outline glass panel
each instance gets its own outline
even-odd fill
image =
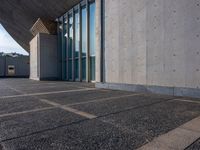
[[[75,79],[79,79],[79,57],[80,45],[79,47],[80,42],[80,38],[79,34],[80,36],[79,29],[79,22],[80,24],[79,18],[79,14],[77,10],[75,13],[75,59],[76,57],[75,64]]]
[[[70,60],[68,61],[69,65],[68,70],[68,74],[70,81],[72,78],[72,60]]]
[[[95,49],[96,51],[95,43],[96,45],[95,40],[96,36],[95,29],[95,3],[91,3],[89,7],[89,21],[90,27],[89,32],[90,46],[89,44],[90,56],[90,80],[94,81],[95,79],[95,56],[96,54]]]
[[[72,80],[72,59],[73,45],[73,16],[71,15],[69,15],[69,22],[68,20],[69,24],[69,34],[68,38],[69,36],[68,40],[69,44],[68,42],[68,60],[69,58],[68,63],[68,72],[69,80]]]
[[[62,40],[63,44],[62,56],[63,62],[63,70],[62,68],[63,72],[63,78],[65,81],[67,77],[66,76],[66,72],[67,74],[66,69],[67,71],[66,58],[66,50],[67,52],[66,45],[67,42],[65,41],[67,40],[65,36],[65,35],[67,31],[67,26],[66,22],[65,24],[66,20],[65,18],[63,21],[63,28],[62,26],[63,30],[63,42]]]
[[[86,57],[83,57],[82,60],[82,80],[86,80]]]
[[[87,33],[86,35],[87,29],[86,14],[87,10],[86,12],[86,7],[83,7],[81,11],[82,21],[81,27],[82,31],[82,42],[81,40],[82,48],[82,80],[86,80],[86,62],[87,46]]]
[[[72,58],[73,44],[73,16],[71,15],[69,15],[69,49],[68,50],[69,58]]]
[[[79,45],[80,41],[79,38],[80,40],[79,33],[79,22],[80,24],[79,19],[79,15],[78,11],[76,12],[75,13],[75,57],[79,57],[79,48],[80,50]]]
[[[95,60],[96,62],[95,57],[90,57],[90,77],[91,81],[94,81],[95,79]]]
[[[79,59],[75,59],[75,79],[79,79]]]
[[[62,40],[60,44],[62,45],[62,59],[63,63],[62,66],[63,74],[63,78],[66,79],[73,80],[72,76],[74,73],[74,78],[76,79],[80,78],[79,75],[79,71],[81,67],[82,74],[82,79],[86,81],[86,72],[87,72],[86,68],[90,69],[90,79],[88,80],[95,80],[95,58],[96,54],[95,49],[96,51],[95,44],[95,12],[95,5],[94,1],[92,4],[89,0],[88,9],[90,10],[87,10],[86,6],[81,7],[80,14],[81,12],[81,21],[79,11],[75,10],[73,16],[73,12],[69,12],[68,19],[63,19],[63,23],[61,26],[61,35],[59,35]],[[81,62],[82,60],[82,62],[80,67],[80,62],[79,58],[80,54],[80,50],[82,55]],[[88,64],[87,59],[87,53],[89,50],[89,60],[90,64]],[[87,17],[89,18],[88,23],[90,24],[87,24]],[[87,16],[87,11],[89,12],[88,15],[90,16]],[[87,38],[89,38],[89,42],[88,43]],[[81,28],[81,34],[80,31],[80,26]],[[81,42],[80,39],[80,34],[81,36]],[[87,36],[87,31],[89,35]],[[80,44],[81,44],[81,48],[80,48]],[[87,29],[88,27],[89,31]],[[89,45],[86,44],[89,43]],[[80,25],[81,22],[81,27]]]
[[[86,58],[87,49],[87,45],[86,47],[87,41],[87,37],[86,33],[87,29],[86,14],[86,7],[83,7],[82,10],[82,26],[81,24],[82,30],[82,42],[81,40],[82,44],[82,56],[84,57],[85,56]]]

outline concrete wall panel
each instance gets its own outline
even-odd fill
[[[56,35],[52,35],[40,33],[39,34],[35,36],[35,37],[30,43],[30,48],[31,46],[30,53],[30,65],[31,69],[30,78],[35,80],[58,79],[59,79],[60,76],[58,67],[59,63],[58,61],[59,59],[57,47],[57,37]]]
[[[128,1],[119,0],[113,1],[109,0],[106,1],[105,16],[105,45],[106,79],[107,82],[126,83],[133,83],[144,84],[146,81],[146,59],[145,61],[146,56],[145,33],[146,35],[145,28],[145,1],[143,0],[139,1],[135,0],[126,0]]]
[[[164,86],[171,87],[178,87],[199,88],[200,84],[200,15],[200,2],[197,0],[134,0],[107,0],[105,8],[105,26],[106,30],[105,37],[105,44],[106,82],[111,83],[139,84],[146,85]]]
[[[52,35],[44,34],[40,33],[42,34],[39,34],[40,42],[40,78],[58,78],[58,60],[57,43],[57,37],[56,35]]]
[[[38,73],[38,36],[35,36],[30,43],[30,79],[37,79],[39,78]]]

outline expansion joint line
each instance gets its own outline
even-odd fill
[[[80,111],[73,108],[69,107],[65,105],[63,105],[53,102],[50,101],[45,99],[39,99],[40,101],[48,104],[53,106],[67,111],[75,114],[79,115],[88,119],[92,119],[97,118],[97,116],[90,114],[86,112]]]

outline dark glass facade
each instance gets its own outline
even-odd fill
[[[89,6],[89,38],[90,42],[89,43],[90,59],[90,80],[94,81],[95,79],[95,59],[96,55],[95,48],[95,3],[91,3]]]
[[[89,0],[87,1],[83,1],[79,4],[73,8],[59,19],[62,27],[62,30],[59,30],[59,38],[61,42],[59,42],[61,48],[62,54],[62,74],[63,80],[76,81],[95,81],[95,60],[96,56],[95,39],[95,1],[93,0]]]
[[[81,37],[82,53],[82,59],[81,57],[82,65],[82,80],[86,80],[86,65],[87,49],[87,11],[86,6],[85,6],[81,8],[81,30],[82,32]]]

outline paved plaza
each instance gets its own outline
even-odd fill
[[[5,150],[69,150],[110,150],[149,149],[153,149],[160,144],[163,149],[175,149],[178,145],[180,149],[185,148],[192,150],[200,149],[200,127],[198,126],[200,113],[200,100],[191,98],[139,93],[101,89],[96,89],[94,84],[57,81],[35,81],[27,79],[2,79],[0,81],[0,149]],[[169,140],[165,143],[161,141],[166,141],[167,137]],[[179,143],[183,138],[185,141]]]

